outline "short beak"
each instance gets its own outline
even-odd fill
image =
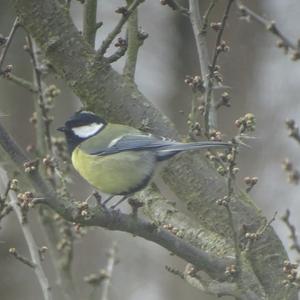
[[[65,132],[66,131],[66,127],[64,126],[60,127],[55,130],[62,132]]]

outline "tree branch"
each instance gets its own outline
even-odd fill
[[[43,294],[45,300],[52,300],[52,295],[51,288],[45,273],[43,269],[38,247],[31,232],[30,228],[28,223],[23,223],[23,215],[21,211],[15,191],[11,190],[7,193],[10,199],[10,204],[13,208],[16,214],[21,228],[27,245],[30,253],[33,268],[36,274],[37,279],[41,287]],[[1,190],[4,190],[6,185],[9,181],[5,170],[1,168],[0,173],[1,180],[0,181],[1,186]]]
[[[236,1],[238,8],[244,17],[248,16],[259,24],[263,26],[266,30],[270,32],[279,38],[279,42],[277,46],[282,48],[285,50],[291,49],[295,51],[295,52],[292,58],[294,57],[296,59],[300,59],[300,45],[292,42],[281,32],[274,21],[267,20],[267,19],[259,15],[241,3],[241,1]]]
[[[7,73],[9,74],[4,75],[4,78],[24,88],[30,92],[35,93],[39,92],[38,91],[38,89],[30,82],[11,73]]]
[[[190,20],[192,26],[195,39],[200,67],[201,74],[205,89],[207,89],[209,84],[208,78],[209,70],[209,62],[208,47],[206,37],[207,33],[205,29],[205,24],[200,13],[200,8],[198,0],[189,0]],[[213,103],[209,108],[206,102],[206,106],[209,111],[210,125],[208,125],[212,128],[216,128],[217,118]],[[211,96],[212,103],[214,102],[212,94]]]
[[[122,28],[127,21],[130,16],[135,10],[139,4],[140,4],[145,1],[143,0],[134,0],[131,5],[127,8],[126,9],[122,15],[121,19],[113,30],[106,38],[102,43],[101,47],[100,48],[97,52],[96,59],[97,60],[101,59],[109,47],[116,36],[121,32]]]

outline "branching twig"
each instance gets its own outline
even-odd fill
[[[52,300],[52,294],[50,286],[48,280],[44,271],[42,267],[42,263],[40,258],[39,249],[37,246],[28,224],[29,223],[23,223],[23,215],[19,206],[17,197],[15,191],[9,189],[10,204],[13,208],[16,214],[25,238],[30,254],[32,263],[27,260],[22,258],[22,261],[33,268],[35,272],[43,293],[44,299],[47,300]],[[1,184],[8,182],[8,179],[5,171],[2,169],[0,170],[1,174]],[[18,255],[18,259],[21,260],[21,255]],[[2,185],[2,189],[4,188]]]
[[[104,41],[103,41],[101,46],[99,50],[98,49],[96,57],[95,59],[97,60],[101,59],[109,47],[116,36],[120,33],[123,26],[127,21],[130,16],[135,10],[139,4],[140,4],[145,0],[134,0],[130,6],[126,10],[122,15],[121,19],[111,33],[110,32]]]
[[[265,18],[259,15],[241,3],[241,1],[237,1],[238,10],[239,9],[243,16],[247,17],[248,16],[249,17],[258,23],[265,27],[265,29],[273,34],[279,38],[278,48],[279,47],[283,48],[286,52],[289,48],[295,51],[292,58],[296,59],[295,60],[300,58],[300,45],[292,43],[278,28],[275,22],[273,21],[268,20]]]
[[[0,57],[0,70],[1,70],[3,63],[7,53],[9,47],[11,43],[13,37],[16,31],[20,24],[19,23],[19,18],[17,17],[14,22],[11,30],[8,37],[7,38],[6,42],[2,50]]]
[[[4,77],[6,79],[15,83],[31,92],[35,93],[37,92],[37,88],[30,82],[11,73],[11,71],[7,72],[9,71],[2,70],[2,66],[6,56],[9,47],[12,41],[14,35],[16,31],[20,25],[19,19],[17,18],[16,18],[13,25],[8,37],[7,38],[2,50],[0,57],[0,75]]]
[[[212,61],[211,65],[209,66],[208,81],[207,86],[206,84],[205,101],[205,110],[204,114],[205,130],[206,135],[208,136],[213,124],[212,120],[213,116],[212,114],[212,110],[214,107],[214,103],[212,103],[212,94],[214,83],[216,67],[219,55],[223,50],[221,46],[222,38],[225,28],[229,14],[232,4],[235,1],[231,0],[228,0],[221,23],[221,25],[217,35],[215,50]]]

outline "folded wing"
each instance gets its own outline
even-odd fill
[[[179,152],[204,148],[226,148],[230,147],[230,144],[223,142],[212,141],[208,141],[188,143],[180,143],[173,140],[168,139],[164,138],[158,138],[152,135],[127,134],[113,140],[106,148],[95,151],[90,153],[92,155],[98,155],[102,156],[119,153],[125,151],[155,151],[157,155],[158,160],[163,160],[168,158],[178,153]]]

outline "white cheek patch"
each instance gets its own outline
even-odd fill
[[[92,123],[92,124],[76,127],[72,128],[73,133],[77,136],[81,138],[87,138],[92,136],[96,134],[104,125],[105,124],[99,123]]]

